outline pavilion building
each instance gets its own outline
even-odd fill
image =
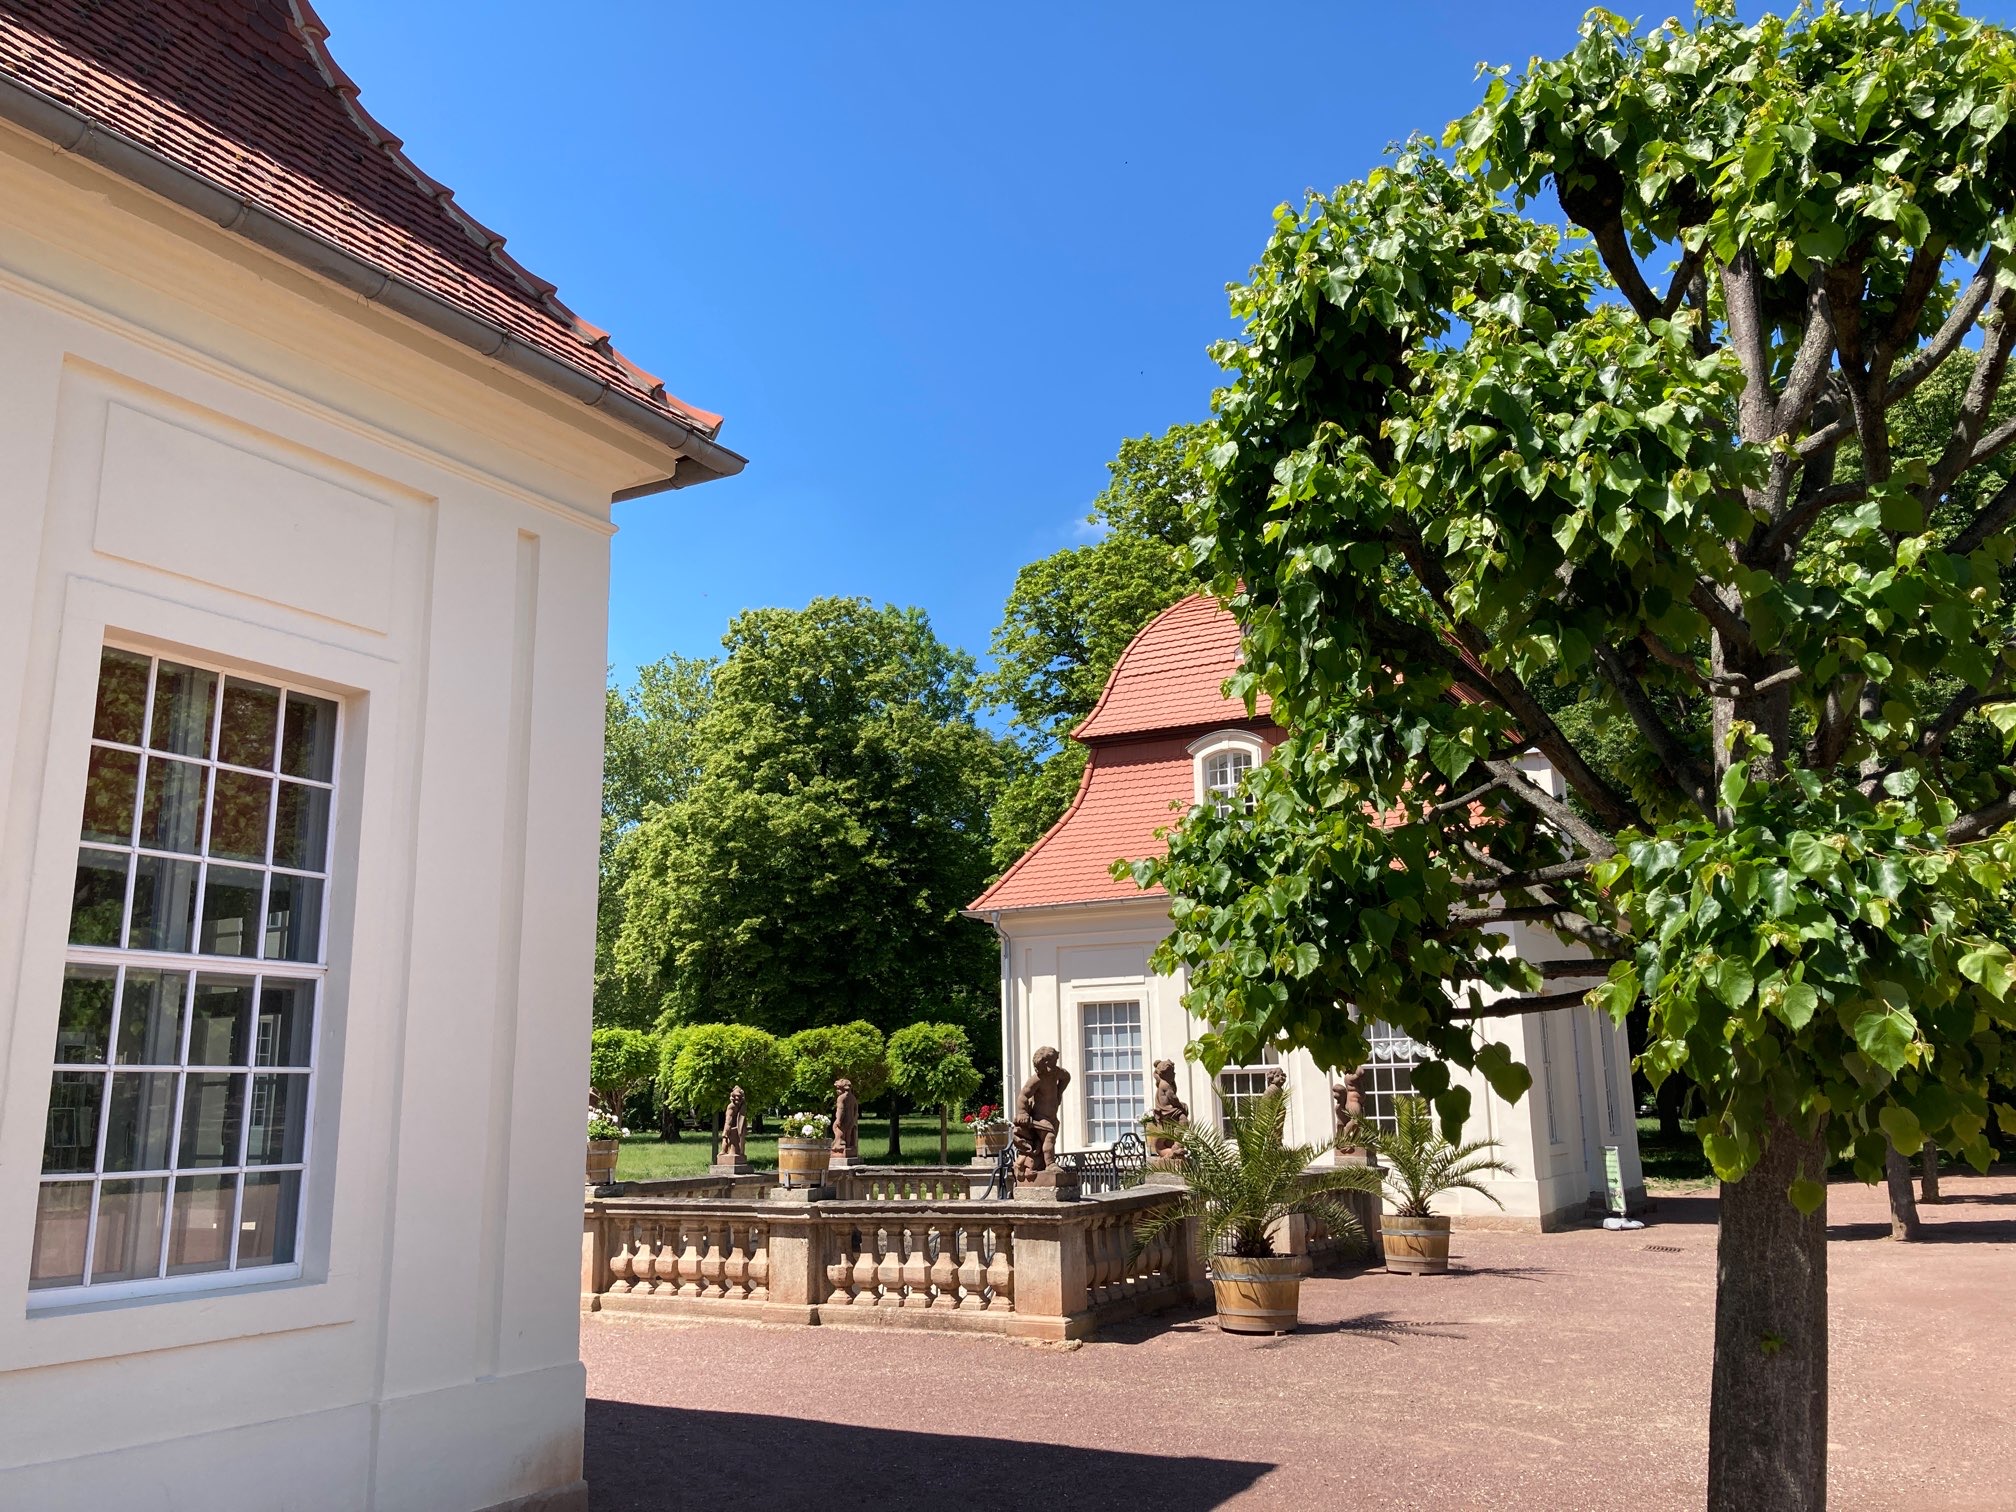
[[[1151,1068],[1159,1058],[1175,1061],[1179,1092],[1195,1119],[1214,1119],[1264,1093],[1271,1074],[1286,1074],[1292,1139],[1327,1145],[1336,1130],[1333,1091],[1339,1080],[1302,1051],[1265,1052],[1256,1064],[1226,1067],[1214,1078],[1184,1054],[1197,1026],[1183,1005],[1185,977],[1153,971],[1149,959],[1169,928],[1167,895],[1112,876],[1112,863],[1161,853],[1158,835],[1192,806],[1230,795],[1282,738],[1263,696],[1254,715],[1222,692],[1240,662],[1240,628],[1223,604],[1200,594],[1180,601],[1143,628],[1120,657],[1098,703],[1072,736],[1089,749],[1080,788],[1064,816],[967,910],[995,926],[1001,942],[1004,1102],[1009,1105],[1037,1047],[1056,1045],[1073,1077],[1062,1113],[1059,1148],[1101,1148],[1137,1126],[1153,1099]],[[1533,1073],[1533,1088],[1516,1104],[1507,1104],[1474,1075],[1453,1074],[1473,1091],[1468,1137],[1495,1137],[1516,1173],[1488,1180],[1503,1209],[1467,1191],[1440,1201],[1461,1223],[1549,1229],[1580,1220],[1605,1190],[1605,1146],[1617,1146],[1626,1190],[1642,1191],[1627,1045],[1610,1019],[1584,1006],[1480,1021],[1479,1032],[1506,1045]],[[1420,1048],[1402,1035],[1374,1024],[1364,1091],[1371,1117],[1390,1126],[1394,1098],[1407,1093]],[[1579,955],[1531,924],[1510,924],[1510,949],[1536,961]],[[1560,791],[1559,777],[1531,752],[1521,762],[1528,775]]]

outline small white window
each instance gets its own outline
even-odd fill
[[[1219,1073],[1217,1084],[1221,1105],[1221,1132],[1230,1133],[1230,1118],[1244,1112],[1268,1092],[1271,1077],[1281,1075],[1279,1055],[1272,1046],[1263,1046],[1258,1061],[1245,1065],[1227,1066]]]
[[[1190,745],[1188,749],[1195,762],[1196,791],[1195,800],[1198,805],[1211,805],[1223,812],[1236,801],[1249,813],[1254,805],[1250,795],[1240,795],[1241,786],[1263,758],[1264,748],[1258,736],[1243,730],[1227,730],[1208,735]]]
[[[1085,1098],[1088,1143],[1107,1146],[1127,1132],[1137,1132],[1146,1104],[1141,1009],[1138,1001],[1087,1002],[1080,1007],[1084,1038]]]
[[[1222,807],[1228,804],[1253,766],[1252,754],[1243,748],[1233,747],[1214,753],[1205,759],[1204,784],[1206,792]]]
[[[1375,1020],[1366,1027],[1370,1053],[1365,1066],[1364,1113],[1376,1127],[1389,1130],[1395,1127],[1395,1104],[1397,1099],[1412,1094],[1412,1069],[1428,1056],[1423,1046],[1390,1025]]]
[[[108,646],[102,652],[30,1265],[29,1289],[36,1305],[279,1279],[299,1274],[302,1204],[324,975],[331,814],[335,804],[339,706],[328,699],[266,681]]]

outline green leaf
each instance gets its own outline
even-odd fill
[[[1495,1094],[1508,1103],[1516,1104],[1532,1086],[1532,1075],[1526,1066],[1512,1059],[1510,1051],[1505,1045],[1492,1041],[1478,1047],[1475,1064]]]
[[[1799,1177],[1789,1184],[1787,1195],[1793,1206],[1804,1216],[1810,1216],[1821,1210],[1826,1201],[1827,1191],[1824,1182],[1806,1177]]]
[[[1893,1009],[1864,1012],[1855,1020],[1852,1032],[1856,1042],[1870,1059],[1894,1075],[1906,1064],[1917,1026],[1909,1017]]]
[[[2016,971],[2016,962],[2006,946],[1991,942],[1961,956],[1957,964],[1960,975],[1979,985],[1998,1001],[2005,999]]]
[[[1786,983],[1771,1010],[1793,1030],[1803,1029],[1811,1019],[1818,1006],[1819,995],[1815,988],[1803,982]]]
[[[1838,854],[1815,835],[1802,831],[1792,835],[1788,848],[1789,857],[1799,871],[1809,876],[1820,876],[1831,872],[1838,859]]]
[[[1741,1008],[1749,1001],[1754,989],[1754,977],[1750,966],[1741,960],[1725,958],[1718,961],[1708,971],[1706,978],[1713,991],[1731,1010]]]
[[[1923,1136],[1918,1118],[1910,1109],[1891,1103],[1878,1112],[1878,1121],[1893,1146],[1902,1154],[1908,1156],[1917,1154],[1923,1143]]]

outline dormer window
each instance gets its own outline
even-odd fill
[[[1195,764],[1195,802],[1201,806],[1208,803],[1223,810],[1230,807],[1245,780],[1264,758],[1265,752],[1260,738],[1250,731],[1232,730],[1212,733],[1193,743],[1189,748]],[[1238,799],[1249,812],[1253,805],[1250,796]]]

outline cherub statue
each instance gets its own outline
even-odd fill
[[[719,1164],[746,1164],[746,1143],[747,1133],[746,1096],[742,1087],[738,1085],[732,1088],[724,1116],[719,1155]]]
[[[1071,1080],[1070,1073],[1061,1067],[1059,1051],[1047,1045],[1038,1049],[1033,1058],[1033,1074],[1022,1084],[1012,1131],[1016,1153],[1015,1172],[1018,1180],[1030,1179],[1054,1164],[1059,1116],[1063,1095]]]
[[[851,1080],[843,1077],[835,1081],[836,1098],[833,1119],[833,1136],[830,1154],[835,1158],[858,1159],[858,1101]]]
[[[1155,1096],[1150,1121],[1157,1131],[1149,1134],[1150,1155],[1167,1158],[1181,1154],[1181,1144],[1164,1130],[1189,1121],[1189,1110],[1178,1094],[1173,1060],[1161,1059],[1154,1062]]]

